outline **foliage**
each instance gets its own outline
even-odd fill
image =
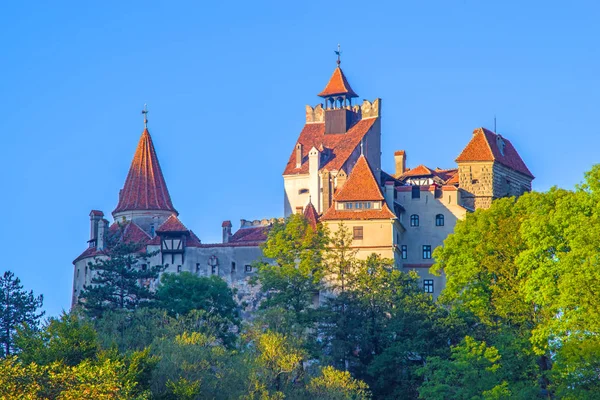
[[[161,276],[161,282],[156,292],[156,297],[155,306],[162,309],[166,310],[170,316],[185,315],[193,310],[203,310],[212,315],[217,315],[232,321],[237,321],[237,306],[234,300],[232,291],[224,280],[217,276],[204,277],[200,277],[188,272],[177,273],[166,273]]]
[[[311,379],[308,389],[309,393],[319,399],[328,400],[366,400],[371,398],[368,386],[362,381],[354,379],[349,372],[336,370],[334,367],[329,366],[322,369],[321,376]]]
[[[467,335],[461,344],[452,348],[452,355],[450,359],[443,359],[439,357],[430,357],[424,367],[419,372],[425,376],[425,380],[418,390],[421,398],[436,400],[453,399],[509,399],[512,395],[507,386],[507,382],[502,380],[502,375],[499,370],[501,367],[499,361],[501,357],[497,349],[492,346],[487,346],[485,342],[479,342]]]
[[[278,306],[293,311],[297,316],[298,321],[302,320],[301,315],[306,313],[312,304],[313,296],[321,287],[321,279],[323,275],[323,255],[326,239],[320,227],[315,232],[302,215],[292,215],[286,219],[285,223],[275,222],[263,247],[264,256],[273,260],[273,263],[262,262],[258,266],[258,280],[264,292],[269,293],[269,297],[262,304],[264,308]]]
[[[148,260],[155,254],[146,252],[144,243],[131,241],[126,233],[128,225],[120,226],[116,232],[107,234],[105,248],[102,255],[97,257],[88,265],[92,274],[91,285],[85,285],[80,295],[79,302],[90,317],[100,317],[104,312],[112,310],[131,310],[147,303],[154,298],[154,294],[144,282],[149,282],[158,278],[160,272],[165,270],[167,266],[156,265],[151,267]]]
[[[19,278],[15,278],[14,274],[10,271],[6,271],[0,279],[0,356],[9,356],[13,351],[14,341],[14,337],[16,330],[21,324],[26,323],[32,328],[36,328],[44,312],[37,311],[43,304],[43,296],[34,297],[33,291],[26,292],[20,282]]]
[[[19,359],[25,363],[35,363],[41,365],[47,365],[57,362],[61,362],[68,366],[74,366],[87,359],[95,359],[99,346],[96,332],[91,324],[74,313],[68,314],[64,313],[58,318],[50,318],[41,330],[35,329],[27,325],[18,330],[15,340],[16,347],[19,351]]]
[[[107,400],[111,399],[140,400],[149,398],[147,393],[139,393],[136,389],[137,383],[127,377],[127,369],[124,362],[107,358],[94,362],[86,360],[75,366],[69,366],[56,362],[46,366],[41,366],[34,363],[23,365],[14,357],[0,361],[0,399],[32,399],[91,400]]]

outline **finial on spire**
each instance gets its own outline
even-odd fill
[[[144,127],[146,130],[148,121],[147,115],[148,113],[147,104],[144,104],[144,108],[141,112],[144,116]]]
[[[341,62],[340,57],[342,52],[341,51],[341,47],[339,43],[338,43],[337,47],[337,51],[335,51],[335,53],[337,56],[337,65],[339,66]]]
[[[361,138],[360,145],[360,154],[361,156],[364,155],[363,152],[363,141]]]

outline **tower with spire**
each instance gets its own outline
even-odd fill
[[[77,305],[83,286],[91,284],[92,272],[87,265],[95,259],[108,256],[111,252],[107,245],[107,237],[114,236],[124,241],[139,243],[145,246],[146,252],[156,254],[147,260],[153,265],[167,265],[166,272],[173,273],[188,272],[201,276],[218,275],[239,291],[238,299],[245,304],[255,304],[254,291],[247,282],[254,274],[252,263],[263,256],[260,246],[265,240],[273,220],[240,220],[240,230],[232,233],[232,222],[223,221],[222,227],[223,243],[203,244],[193,231],[187,228],[179,218],[179,212],[174,208],[148,127],[148,110],[146,106],[142,112],[144,119],[144,127],[123,186],[119,192],[117,205],[112,213],[113,221],[111,225],[101,210],[92,210],[89,215],[90,219],[90,236],[87,249],[74,260],[72,306]],[[151,288],[159,282],[146,282]]]
[[[353,102],[358,96],[351,86],[341,67],[340,50],[338,46],[336,66],[324,89],[317,95],[325,101],[314,107],[306,106],[306,120],[283,173],[284,183],[284,216],[294,213],[302,213],[309,202],[309,196],[312,200],[312,204],[318,213],[323,213],[331,206],[335,191],[340,189],[362,153],[366,157],[373,169],[377,180],[380,175],[381,165],[381,99],[376,99],[372,102],[365,100],[359,105]]]

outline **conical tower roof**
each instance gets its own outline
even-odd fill
[[[324,90],[317,95],[325,98],[333,96],[345,96],[348,98],[354,98],[359,96],[352,90],[340,66],[338,65],[334,71],[331,77]]]
[[[174,208],[164,179],[149,131],[146,127],[141,136],[127,177],[123,188],[120,192],[118,205],[113,212],[113,216],[118,213],[127,211],[146,210],[155,210],[168,211],[178,214]]]

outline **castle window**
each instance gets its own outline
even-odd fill
[[[231,262],[231,273],[235,273],[236,271],[236,264],[235,262]]]
[[[144,271],[148,270],[147,269],[147,264],[142,264],[141,266],[141,270]]]
[[[407,245],[402,245],[401,248],[401,258],[403,259],[407,259]]]
[[[431,249],[431,245],[423,245],[423,259],[431,259],[432,254]]]
[[[424,289],[425,293],[434,293],[434,281],[431,279],[425,279],[423,285],[424,283]]]
[[[80,272],[80,271],[81,270],[77,269],[77,274],[76,275],[78,279]]]
[[[363,238],[363,227],[361,226],[357,226],[353,227],[353,239],[358,240],[362,240]]]
[[[200,272],[200,263],[196,263],[196,271],[197,273]]]
[[[360,202],[356,202],[355,204],[355,208],[358,209],[362,209],[363,205],[364,204]]]
[[[420,198],[420,186],[415,185],[413,186],[412,187],[412,199],[416,199]]]
[[[153,223],[150,227],[150,236],[153,238],[155,235],[155,227]]]
[[[415,214],[414,214],[410,216],[410,226],[413,227],[418,227],[419,225],[419,216]]]
[[[245,272],[250,273],[248,272],[252,272],[252,265],[245,265]]]
[[[353,207],[353,203],[349,202],[348,202],[344,203],[345,210],[346,209],[352,209]]]
[[[216,275],[217,273],[217,265],[212,265],[211,268],[211,273],[212,275]]]
[[[300,189],[298,192],[299,195],[309,193],[309,189],[303,188],[305,189]]]
[[[296,214],[302,214],[303,212],[303,208],[302,206],[298,206],[297,208],[296,206]]]
[[[478,184],[478,179],[473,179],[472,182],[472,184]]]
[[[180,273],[181,271],[181,265],[178,265],[177,268],[177,273]]]
[[[436,226],[444,226],[444,215],[442,214],[437,214],[436,217],[435,222]]]

